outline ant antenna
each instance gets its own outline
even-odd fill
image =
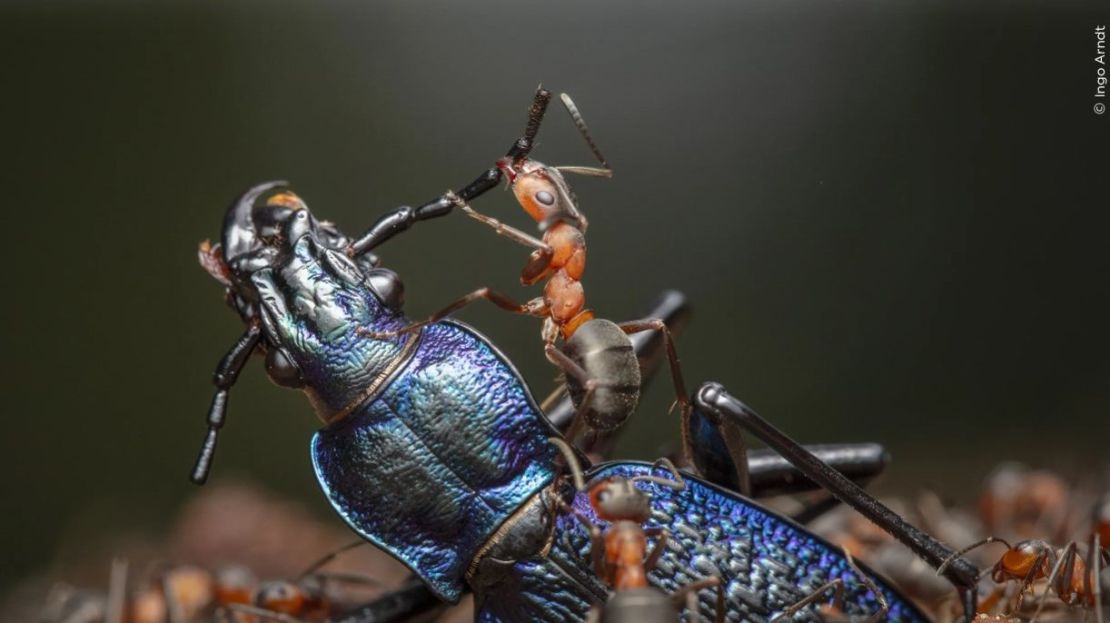
[[[686,486],[684,479],[678,471],[673,462],[664,457],[656,460],[653,464],[653,469],[664,468],[670,472],[672,478],[663,478],[651,475],[642,475],[631,478],[631,482],[649,482],[670,488],[676,490],[684,490]]]
[[[312,574],[323,566],[336,558],[341,554],[361,546],[368,544],[368,542],[360,539],[340,547],[330,552],[307,567],[302,573],[297,576],[298,581]]]
[[[581,114],[571,98],[566,93],[562,93],[560,96],[562,102],[567,110],[580,133],[587,143],[597,160],[601,163],[605,170],[610,170],[608,177],[612,174],[609,165],[596,145]],[[586,167],[566,167],[565,170],[582,169]],[[583,172],[579,170],[570,172]]]
[[[582,471],[574,452],[568,444],[562,439],[556,437],[552,437],[547,440],[556,446],[566,461],[568,467],[571,471],[575,486],[578,491],[586,491],[586,486]]]
[[[993,542],[999,542],[1003,544],[1009,549],[1013,549],[1009,542],[1003,539],[992,536],[990,536],[966,547],[954,553],[944,560],[937,569],[937,576],[942,575],[945,569],[954,561],[958,559],[965,554],[977,548]]]

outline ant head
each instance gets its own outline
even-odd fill
[[[305,606],[306,596],[299,586],[287,581],[272,581],[265,583],[260,587],[255,599],[256,606],[275,612],[291,615],[299,614]]]
[[[631,480],[617,477],[612,477],[600,481],[591,486],[589,493],[591,505],[600,518],[609,521],[627,520],[642,523],[650,518],[650,495],[637,488]]]
[[[515,161],[503,157],[497,163],[498,168],[503,172],[519,204],[528,215],[539,224],[541,232],[557,222],[568,222],[583,231],[586,226],[586,218],[578,211],[576,198],[558,168],[547,166],[535,160],[525,159]]]
[[[996,564],[993,570],[993,575],[996,581],[1001,582],[1006,578],[1014,578],[1023,579],[1031,576],[1036,579],[1046,577],[1050,568],[1055,564],[1055,552],[1047,542],[1037,539],[1033,539],[1019,542],[1009,547]]]
[[[243,604],[250,604],[258,580],[253,573],[245,567],[236,565],[223,568],[216,572],[214,586],[216,602],[220,605],[225,605],[234,603]]]

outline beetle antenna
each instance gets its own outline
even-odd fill
[[[567,110],[580,133],[586,141],[592,152],[605,169],[611,168],[603,156],[595,143],[581,114],[572,99],[566,93],[562,93],[560,96],[562,102]]]
[[[555,437],[549,437],[549,442],[556,446],[565,459],[567,466],[570,470],[577,490],[582,491],[586,490],[585,482],[582,471],[574,452],[568,444],[562,439]]]

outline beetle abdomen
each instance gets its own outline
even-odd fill
[[[590,397],[585,419],[592,429],[603,431],[613,430],[622,424],[636,408],[640,392],[641,380],[640,366],[629,337],[613,322],[602,319],[593,319],[580,326],[563,346],[563,352],[586,371],[589,377],[599,383]],[[568,390],[576,407],[580,406],[585,394],[585,389],[577,379],[567,375],[566,381]]]

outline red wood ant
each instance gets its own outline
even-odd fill
[[[293,580],[272,580],[253,585],[253,577],[236,568],[229,569],[217,575],[216,592],[219,606],[223,612],[223,620],[229,623],[241,623],[259,621],[277,621],[283,623],[301,623],[302,619],[315,620],[325,620],[338,609],[335,597],[329,589],[335,582],[374,587],[381,587],[381,582],[362,574],[325,572],[319,570],[343,552],[365,545],[366,541],[358,540],[329,553],[311,565]]]
[[[1096,610],[1097,620],[1102,623],[1103,617],[1100,605],[1100,593],[1099,578],[1100,568],[1110,565],[1110,551],[1102,547],[1097,531],[1091,536],[1086,562],[1078,554],[1076,541],[1071,541],[1064,548],[1057,549],[1041,539],[1032,539],[1018,542],[1012,545],[1005,540],[992,536],[972,544],[953,554],[938,567],[938,574],[942,573],[950,562],[977,548],[993,542],[1000,542],[1008,548],[990,570],[992,580],[1003,585],[1011,581],[1018,582],[1017,606],[1019,607],[1024,594],[1035,582],[1044,579],[1047,585],[1039,601],[1034,621],[1043,609],[1047,595],[1053,592],[1066,606],[1078,605]]]
[[[663,335],[678,406],[682,412],[683,449],[686,459],[690,456],[688,429],[691,407],[672,337],[664,321],[654,318],[618,323],[596,317],[585,305],[585,294],[581,281],[586,265],[585,234],[588,224],[563,174],[567,172],[609,178],[613,172],[596,146],[581,115],[571,98],[563,93],[561,100],[602,167],[565,166],[553,167],[525,157],[506,157],[496,161],[522,209],[535,221],[543,237],[539,239],[474,210],[462,198],[450,192],[446,195],[461,211],[509,239],[534,249],[521,273],[521,285],[533,285],[546,280],[543,295],[522,304],[487,287],[469,293],[428,318],[391,333],[362,332],[379,340],[412,331],[444,318],[481,298],[507,311],[544,318],[542,336],[546,358],[564,373],[566,387],[577,410],[565,436],[573,442],[584,431],[605,432],[619,427],[637,407],[642,376],[629,335],[654,329]],[[732,458],[737,465],[746,464],[741,454]],[[529,121],[538,127],[539,118]],[[562,349],[555,345],[562,338]]]
[[[596,575],[612,588],[614,593],[603,606],[594,606],[587,619],[589,623],[632,621],[647,623],[674,623],[677,619],[675,608],[685,602],[690,622],[700,620],[697,592],[705,588],[716,587],[715,622],[723,623],[725,615],[724,593],[720,578],[709,577],[689,583],[669,595],[649,585],[647,574],[655,567],[668,541],[668,531],[661,527],[642,527],[651,517],[651,496],[635,486],[636,482],[650,482],[678,490],[687,487],[681,475],[668,459],[658,459],[654,465],[668,470],[673,477],[638,476],[631,479],[612,477],[587,484],[573,449],[563,439],[551,438],[550,442],[560,450],[571,473],[575,487],[579,492],[588,492],[591,507],[599,518],[610,523],[604,531],[585,516],[564,502],[562,507],[573,514],[589,532],[591,540],[590,554]],[[649,553],[647,539],[653,535],[657,540]]]

